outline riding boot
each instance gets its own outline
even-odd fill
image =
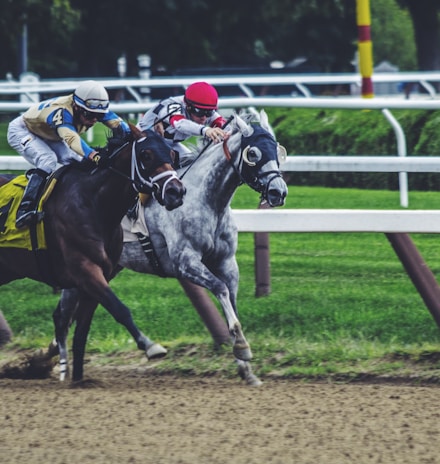
[[[16,219],[16,227],[19,229],[42,220],[42,212],[41,214],[37,212],[37,208],[41,192],[42,194],[43,187],[48,174],[44,171],[40,169],[33,170],[26,187],[20,204],[18,208]]]

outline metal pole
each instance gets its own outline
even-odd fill
[[[440,288],[434,276],[418,251],[415,245],[407,234],[401,233],[387,233],[386,236],[403,265],[405,269],[433,317],[440,329]]]
[[[270,261],[269,238],[269,234],[264,232],[259,232],[254,234],[255,269],[256,287],[255,293],[256,297],[266,296],[270,294],[271,290],[270,285]],[[260,202],[259,209],[269,209],[270,207],[267,202],[264,200]]]
[[[371,32],[371,21],[369,0],[357,0],[357,15],[358,37],[359,65],[362,78],[362,96],[365,98],[372,98],[374,95],[372,79],[373,67]]]

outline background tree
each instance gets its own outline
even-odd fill
[[[0,0],[2,15],[0,19],[0,38],[4,52],[0,64],[0,77],[11,71],[15,77],[19,74],[18,59],[23,18],[27,17],[29,36],[29,71],[34,71],[44,78],[63,77],[106,77],[117,76],[117,58],[123,54],[127,56],[127,76],[138,75],[137,55],[150,54],[154,71],[160,69],[172,74],[181,68],[263,67],[267,69],[271,61],[278,60],[288,63],[298,57],[306,57],[308,63],[315,71],[330,72],[353,72],[352,62],[357,46],[356,3],[352,0],[259,0],[223,0],[220,4],[213,0],[143,0],[105,0]],[[372,16],[373,52],[375,64],[387,58],[404,70],[416,69],[413,23],[418,47],[419,69],[433,69],[432,55],[440,53],[439,40],[434,34],[439,16],[438,0],[396,0],[375,0],[371,2]],[[428,20],[422,11],[423,7],[428,7],[432,28],[422,27]],[[430,47],[421,40],[425,29]]]
[[[437,0],[398,0],[399,4],[407,8],[410,13],[414,27],[415,39],[417,54],[418,68],[423,71],[436,70],[440,70],[440,2]]]
[[[0,66],[0,70],[3,76],[9,71],[16,76],[21,72],[20,63],[23,24],[27,23],[28,41],[29,71],[35,72],[43,76],[60,77],[68,75],[75,69],[74,52],[78,53],[72,41],[72,34],[79,23],[80,14],[71,8],[69,0],[0,0],[0,9],[2,13],[0,17],[0,40],[2,44],[2,60]]]
[[[386,60],[399,67],[400,71],[414,71],[418,69],[417,64],[416,47],[412,20],[408,9],[399,7],[395,0],[375,0],[370,2],[371,12],[371,30],[373,46],[373,56],[374,64],[377,65],[381,62]]]

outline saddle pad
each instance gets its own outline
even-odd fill
[[[141,200],[138,200],[135,210],[131,212],[130,216],[129,218],[126,214],[123,218],[121,224],[123,231],[123,242],[134,242],[139,240],[138,235],[139,233],[143,236],[149,236],[149,232],[146,224],[144,214],[143,215],[144,209]]]
[[[0,247],[19,248],[23,248],[29,250],[35,249],[32,245],[30,230],[28,227],[21,229],[15,227],[16,214],[25,188],[28,182],[27,176],[21,174],[6,184],[0,187]],[[47,249],[46,245],[43,222],[39,222],[36,226],[37,245],[37,249]],[[41,208],[41,202],[39,208]]]

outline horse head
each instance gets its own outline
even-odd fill
[[[152,130],[142,131],[132,124],[130,124],[131,133],[133,138],[132,146],[131,167],[131,177],[134,188],[140,193],[152,194],[155,199],[168,210],[172,210],[182,205],[186,190],[173,167],[170,148],[161,136]]]
[[[261,110],[260,115],[260,124],[256,125],[248,123],[238,115],[234,115],[233,120],[235,128],[242,133],[240,151],[240,156],[234,162],[234,166],[242,181],[261,194],[263,199],[267,201],[270,206],[274,207],[284,205],[288,190],[287,186],[280,171],[280,163],[285,159],[286,151],[284,147],[277,143],[265,112]]]

